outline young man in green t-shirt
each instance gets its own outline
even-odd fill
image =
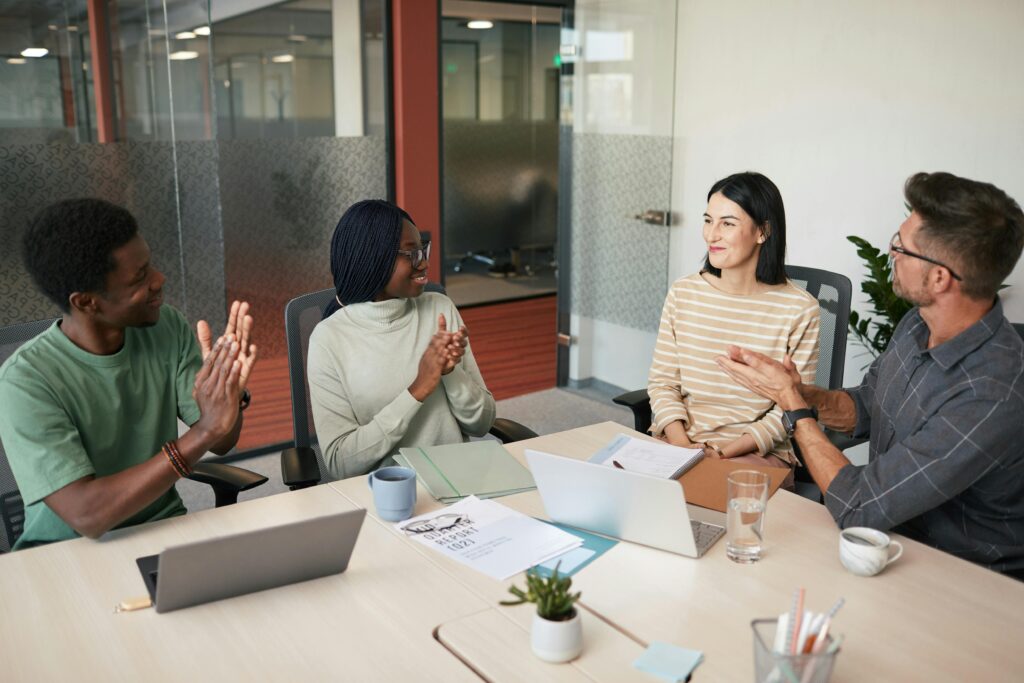
[[[0,438],[26,507],[24,530],[15,549],[86,535],[95,539],[108,530],[186,513],[174,485],[208,451],[224,453],[235,445],[241,428],[244,390],[257,354],[250,342],[252,322],[247,303],[234,302],[225,333],[213,344],[207,323],[197,324],[198,344],[181,312],[162,303],[165,278],[150,262],[150,251],[129,211],[96,198],[62,201],[43,210],[31,223],[23,241],[24,264],[37,286],[63,310],[62,318],[41,335],[23,345],[0,368]],[[191,427],[179,438],[178,418]]]

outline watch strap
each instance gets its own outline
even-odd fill
[[[809,418],[817,420],[818,414],[816,408],[805,408],[791,411],[785,411],[783,414],[783,425],[786,429],[787,435],[791,437],[795,431],[796,425],[799,420]]]

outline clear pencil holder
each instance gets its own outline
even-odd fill
[[[755,680],[758,683],[827,683],[831,675],[838,650],[830,653],[787,655],[774,652],[772,648],[774,642],[777,625],[777,619],[761,619],[750,622],[753,631]],[[830,634],[827,638],[830,645],[833,639]]]

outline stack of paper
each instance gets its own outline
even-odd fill
[[[416,470],[418,479],[435,499],[444,503],[451,503],[472,495],[485,499],[522,492],[535,488],[535,483],[529,471],[511,456],[499,442],[489,440],[421,448],[401,448],[395,459],[398,464]]]
[[[604,464],[609,466],[662,478],[675,479],[679,477],[702,460],[704,454],[702,449],[691,449],[634,438],[624,434],[619,434],[610,443],[589,459],[591,462]]]
[[[503,580],[581,545],[582,540],[555,527],[544,523],[490,500],[481,500],[474,496],[469,496],[447,508],[429,513],[399,523],[394,526],[420,543],[498,580]]]

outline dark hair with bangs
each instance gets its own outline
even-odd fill
[[[767,228],[765,242],[761,244],[755,275],[757,282],[774,285],[786,283],[785,261],[786,241],[786,225],[783,201],[777,186],[763,174],[748,171],[731,175],[715,183],[708,192],[707,199],[718,193],[739,205],[754,221],[756,226]],[[721,278],[721,271],[711,265],[707,254],[701,271]]]
[[[922,172],[909,177],[905,184],[904,194],[909,207],[921,217],[923,223],[918,233],[918,241],[937,258],[955,264],[962,279],[960,289],[966,296],[980,300],[990,300],[994,298],[1001,284],[1012,272],[1024,248],[1024,215],[1018,203],[994,185],[962,178],[945,172],[927,173]]]
[[[415,223],[407,212],[395,205],[384,200],[375,199],[357,202],[347,209],[337,224],[331,240],[331,268],[337,300],[330,303],[324,311],[323,318],[327,318],[341,307],[338,302],[345,306],[369,301],[384,288],[393,273],[401,240],[403,220]]]
[[[116,267],[113,252],[127,243],[138,234],[138,224],[128,210],[104,200],[95,198],[81,198],[61,201],[42,209],[31,221],[22,241],[22,253],[24,266],[37,287],[65,313],[70,311],[69,297],[76,292],[106,292],[107,277]]]

